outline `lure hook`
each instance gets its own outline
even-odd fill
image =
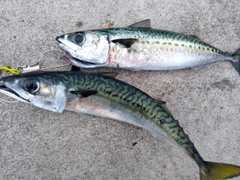
[[[68,64],[57,66],[48,67],[42,68],[41,65],[43,60],[42,60],[44,55],[49,52],[55,51],[64,52],[60,50],[49,50],[45,52],[44,52],[39,59],[40,60],[36,63],[31,65],[19,66],[17,69],[21,71],[21,73],[31,72],[36,71],[43,70],[47,69],[56,68],[67,66],[71,65],[70,64],[70,61]],[[60,57],[59,59],[63,58],[64,57]]]

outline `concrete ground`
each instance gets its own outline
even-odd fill
[[[166,140],[161,138],[155,139],[146,130],[127,124],[97,117],[92,120],[87,120],[75,113],[66,111],[60,114],[41,109],[24,103],[12,103],[0,102],[0,179],[81,179],[92,180],[97,179],[172,180],[195,180],[199,178],[197,165],[186,154]],[[114,27],[122,27],[150,17],[153,28],[163,29],[196,35],[207,42],[225,51],[233,52],[240,47],[240,17],[239,0],[198,1],[188,0],[168,0],[164,1],[150,0],[117,1],[95,0],[70,0],[47,1],[31,0],[1,0],[0,5],[1,9],[0,14],[0,65],[9,65],[15,67],[36,62],[45,51],[59,49],[55,37],[64,33],[87,29],[99,28],[111,19],[115,22]],[[240,128],[239,123],[240,101],[240,77],[229,62],[219,62],[204,67],[198,71],[187,69],[174,71],[138,72],[133,72],[103,68],[87,71],[119,71],[117,78],[125,81],[141,89],[155,98],[165,100],[169,108],[189,136],[204,159],[210,161],[230,163],[240,165]],[[44,66],[58,66],[61,62],[50,53],[44,59]],[[6,99],[4,95],[0,97]],[[137,145],[133,145],[137,140]]]

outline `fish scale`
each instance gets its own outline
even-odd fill
[[[118,80],[93,74],[77,73],[64,73],[66,74],[61,74],[63,79],[69,79],[69,82],[73,81],[75,85],[74,89],[76,90],[81,89],[85,89],[94,90],[98,91],[98,94],[102,96],[110,99],[117,102],[120,102],[137,111],[144,114],[148,118],[155,123],[179,145],[184,147],[187,152],[191,157],[195,159],[199,167],[205,166],[203,160],[197,151],[193,144],[183,130],[179,125],[178,121],[173,118],[171,114],[167,113],[167,111],[160,105],[158,101],[154,99],[145,93],[136,88]],[[67,78],[72,75],[72,79]],[[130,94],[127,92],[131,92]]]
[[[103,29],[89,30],[65,34],[56,38],[59,43],[59,45],[65,52],[68,60],[74,65],[79,67],[90,68],[100,67],[104,66],[114,68],[121,68],[131,70],[171,70],[187,68],[191,68],[198,69],[203,66],[215,62],[227,60],[231,62],[239,74],[240,72],[240,50],[238,50],[232,54],[223,51],[203,41],[196,36],[189,35],[158,29],[152,29],[150,26],[150,20],[145,20],[126,27]]]
[[[133,28],[126,28],[122,29],[118,28],[119,29],[111,29],[107,30],[109,36],[109,40],[115,42],[110,44],[110,52],[115,55],[110,56],[108,67],[113,67],[117,67],[116,66],[124,68],[126,67],[134,69],[148,69],[150,70],[154,68],[161,69],[180,69],[186,67],[198,67],[200,61],[202,65],[223,59],[233,59],[229,54],[229,56],[222,51],[206,43],[195,37],[185,35],[162,30],[149,29],[143,28],[137,30]],[[130,38],[137,38],[136,42],[131,45],[127,50],[127,54],[125,50],[125,46],[121,47],[121,40],[119,45],[115,39],[127,39]],[[214,61],[210,60],[208,59],[214,59]],[[188,64],[184,62],[187,60]]]
[[[240,167],[235,165],[204,161],[202,157],[198,152],[193,143],[178,122],[172,115],[163,102],[156,100],[144,92],[122,81],[106,76],[108,73],[101,73],[104,75],[76,71],[68,72],[44,72],[24,73],[19,75],[4,77],[0,79],[0,92],[3,93],[20,101],[32,104],[38,107],[61,113],[64,109],[67,110],[76,112],[86,117],[90,117],[86,115],[96,115],[101,117],[108,118],[125,122],[141,127],[147,130],[155,136],[163,136],[172,142],[178,147],[184,150],[196,163],[199,167],[200,171],[200,180],[206,180],[221,179],[233,177],[240,175]]]

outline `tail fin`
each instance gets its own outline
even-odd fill
[[[236,58],[235,59],[233,62],[232,60],[232,63],[233,65],[236,70],[239,74],[240,76],[240,47],[239,49],[231,55]]]
[[[235,165],[227,164],[218,163],[212,162],[205,162],[208,168],[208,172],[204,173],[200,171],[200,180],[213,180],[222,179],[226,179],[238,176],[240,175],[240,167]]]

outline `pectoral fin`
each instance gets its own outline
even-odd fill
[[[82,70],[78,67],[73,65],[74,66],[72,66],[70,71],[80,71]]]
[[[128,27],[135,28],[151,28],[151,27],[150,23],[151,25],[150,19],[147,19],[140,21],[128,26]]]
[[[71,91],[69,92],[75,95],[78,95],[82,97],[87,97],[95,94],[99,92],[98,91],[92,90],[80,89],[75,91]]]
[[[138,41],[138,39],[134,38],[129,38],[125,39],[116,39],[111,41],[114,43],[118,43],[126,47],[126,48],[130,48],[134,43]]]

